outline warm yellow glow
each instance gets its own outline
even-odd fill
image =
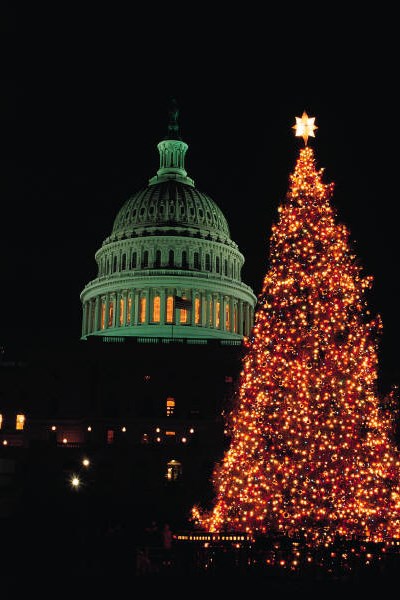
[[[23,430],[24,428],[26,418],[25,415],[21,414],[17,414],[16,419],[16,430]]]
[[[295,137],[303,137],[306,146],[308,141],[308,137],[315,137],[314,131],[318,128],[314,125],[315,117],[309,118],[306,112],[303,112],[302,118],[296,117],[296,124],[291,128],[295,129]]]
[[[166,412],[167,416],[172,416],[174,412],[175,408],[175,399],[172,397],[168,397],[166,401]]]
[[[165,435],[170,436],[175,436],[176,434],[176,432],[174,431],[167,431],[169,430],[165,431]]]
[[[225,329],[228,331],[230,331],[230,307],[228,303],[225,306]]]
[[[216,320],[215,324],[216,328],[219,328],[220,326],[220,308],[221,306],[219,301],[217,300],[215,304],[216,304]]]
[[[141,323],[145,323],[146,321],[146,299],[145,297],[141,297],[140,299],[139,316],[139,322]]]
[[[169,323],[173,323],[174,309],[174,298],[173,296],[169,296],[167,297],[166,306],[166,322]]]
[[[82,465],[85,467],[88,467],[90,464],[90,460],[88,458],[84,458],[82,461]]]
[[[126,320],[127,324],[130,324],[131,322],[131,315],[132,305],[132,301],[131,297],[128,297],[127,304],[127,313]]]
[[[88,426],[87,429],[87,431],[91,432],[92,431],[92,427],[90,426]]]
[[[0,412],[0,429],[2,428],[3,418],[3,416]]]
[[[51,428],[52,431],[56,431],[56,429],[57,429],[55,425],[54,424]]]
[[[121,429],[122,432],[126,432],[127,430],[125,426],[124,425]]]
[[[119,323],[121,327],[124,323],[124,314],[125,302],[123,298],[120,298],[119,305],[119,309],[120,313],[119,314]]]
[[[74,488],[78,488],[80,485],[80,480],[78,476],[74,475],[71,478],[70,482],[72,487]]]
[[[200,324],[201,322],[201,307],[200,298],[196,297],[195,300],[195,324]]]
[[[234,328],[233,330],[236,334],[238,331],[238,313],[236,305],[234,308],[233,322],[233,326]]]
[[[365,275],[350,246],[350,233],[346,226],[336,220],[336,212],[330,202],[335,186],[322,182],[323,169],[317,170],[313,150],[306,146],[300,152],[287,194],[278,209],[278,217],[272,226],[269,244],[269,266],[263,282],[251,335],[246,339],[237,395],[231,412],[227,415],[225,432],[231,444],[214,470],[215,503],[211,511],[192,508],[193,521],[207,532],[240,531],[247,534],[277,532],[290,538],[301,537],[310,547],[331,545],[336,539],[378,542],[400,539],[400,452],[395,442],[395,427],[398,422],[398,392],[395,388],[384,398],[377,391],[378,365],[378,343],[382,328],[380,315],[372,316],[364,294],[372,287],[372,277]],[[313,135],[315,127],[312,120],[299,136]],[[284,564],[300,565],[297,555]]]
[[[187,442],[187,438],[186,437],[182,437],[182,441],[181,439],[182,443],[186,443]]]
[[[108,312],[108,326],[111,327],[113,326],[114,310],[114,301],[110,301],[109,303]]]
[[[62,442],[63,444],[67,444],[68,443],[68,439],[67,438],[63,438]]]
[[[5,438],[2,443],[3,443],[4,446],[8,445],[8,442]]]
[[[153,302],[153,319],[152,319],[154,323],[159,323],[160,321],[160,312],[161,304],[160,297],[159,295],[154,297]]]

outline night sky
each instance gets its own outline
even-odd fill
[[[349,226],[354,249],[366,273],[374,277],[373,292],[368,296],[372,310],[381,314],[384,327],[380,345],[381,380],[388,385],[399,382],[398,345],[400,330],[398,315],[399,274],[397,122],[398,118],[397,65],[390,16],[358,15],[355,22],[314,22],[309,14],[296,26],[296,15],[275,16],[273,22],[255,14],[212,17],[201,14],[129,15],[115,9],[86,13],[71,9],[31,7],[19,19],[8,9],[1,22],[4,66],[1,76],[0,119],[2,229],[1,238],[1,267],[2,299],[0,340],[9,358],[23,358],[34,349],[69,344],[79,338],[81,323],[80,291],[96,274],[94,255],[112,229],[114,218],[126,199],[145,185],[158,169],[157,143],[166,135],[170,96],[177,98],[181,135],[189,146],[185,167],[199,190],[208,193],[222,209],[230,226],[231,236],[245,257],[242,279],[258,294],[268,266],[268,245],[271,225],[288,188],[288,179],[303,143],[291,129],[304,110],[316,119],[316,137],[309,142],[315,150],[318,167],[325,169],[324,182],[336,182],[333,200],[339,220]],[[385,35],[377,45],[376,34],[384,30]]]

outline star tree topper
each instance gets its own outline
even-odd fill
[[[318,128],[318,127],[314,125],[315,117],[309,118],[306,112],[303,112],[302,118],[296,116],[296,124],[292,128],[296,130],[295,137],[303,137],[306,146],[307,144],[308,136],[315,137],[314,130]]]

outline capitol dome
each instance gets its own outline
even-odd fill
[[[148,185],[130,197],[123,205],[116,216],[110,236],[106,238],[95,256],[98,267],[98,276],[86,285],[81,294],[83,309],[82,340],[94,336],[102,336],[108,341],[137,337],[156,340],[182,339],[193,340],[222,339],[240,343],[244,336],[249,335],[253,321],[256,298],[251,288],[241,281],[241,270],[245,259],[231,238],[227,220],[218,206],[208,195],[197,189],[183,166],[188,145],[180,139],[176,105],[171,110],[167,137],[158,144],[160,165],[156,175],[149,180]]]

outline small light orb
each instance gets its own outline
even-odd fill
[[[80,486],[80,481],[78,476],[74,475],[71,477],[70,483],[71,481],[71,486],[76,489],[77,488]]]
[[[87,431],[91,432],[92,431],[92,427],[90,426],[88,426],[87,429]]]
[[[82,461],[82,465],[86,467],[88,467],[90,464],[90,460],[88,458],[84,458]]]
[[[56,431],[56,427],[54,424],[51,428],[52,431]]]
[[[187,442],[187,438],[186,437],[182,437],[182,441],[181,439],[182,443],[186,443]]]
[[[7,440],[3,440],[3,444],[4,446],[8,445],[8,441]]]
[[[192,434],[194,433],[194,428],[190,428],[189,432]]]
[[[126,432],[126,428],[124,425],[121,430],[123,431],[121,432]]]
[[[62,442],[63,444],[67,444],[68,442],[67,438],[63,438]]]

